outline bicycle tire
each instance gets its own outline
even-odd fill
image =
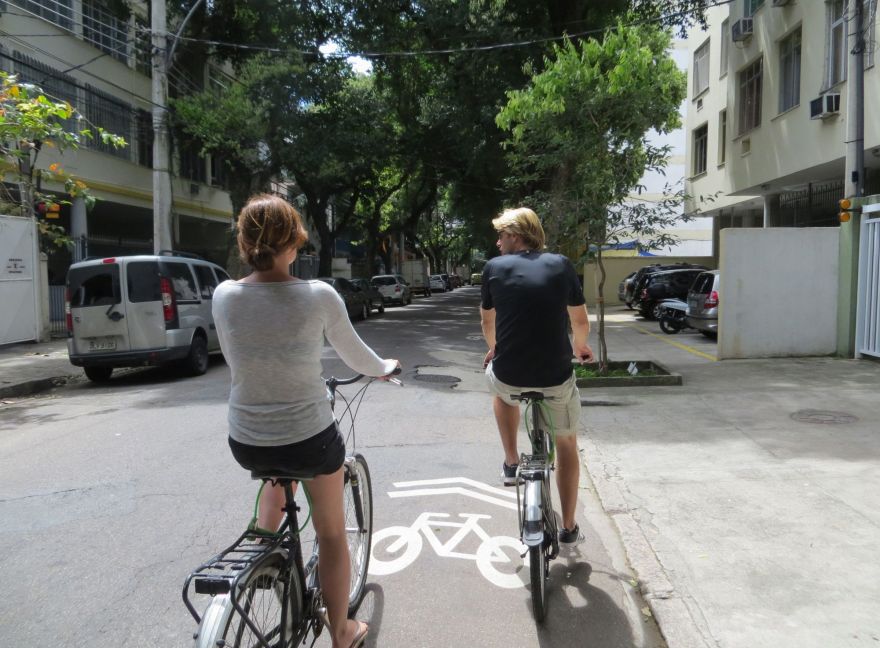
[[[347,463],[344,490],[344,504],[345,524],[351,570],[350,580],[349,615],[353,615],[357,610],[364,595],[370,557],[373,526],[373,504],[371,478],[368,466],[364,457],[359,454],[355,454],[352,462]],[[362,524],[358,520],[357,501],[360,505]],[[354,482],[351,470],[356,478],[357,487],[353,488]]]
[[[202,618],[195,642],[196,648],[215,648],[220,645],[229,648],[257,648],[263,645],[233,604],[233,595],[237,598],[240,607],[248,612],[248,616],[272,648],[291,648],[301,642],[309,626],[303,623],[303,610],[302,591],[297,574],[293,571],[289,575],[289,607],[287,615],[284,647],[279,644],[283,593],[283,575],[287,568],[280,557],[258,564],[240,579],[236,592],[215,596]]]
[[[543,545],[529,547],[530,577],[532,606],[534,618],[537,623],[542,623],[545,617],[546,609],[546,574],[545,549]]]

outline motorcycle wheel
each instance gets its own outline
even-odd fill
[[[677,334],[681,330],[681,326],[665,318],[661,318],[659,322],[660,329],[665,333],[670,335]]]

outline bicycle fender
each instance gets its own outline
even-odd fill
[[[524,509],[523,542],[526,546],[531,547],[537,546],[543,543],[544,535],[542,521],[543,519],[541,507],[541,488],[542,484],[540,480],[531,480],[526,483],[524,499]]]

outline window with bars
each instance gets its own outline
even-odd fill
[[[720,69],[719,78],[723,78],[727,75],[729,52],[730,31],[729,26],[729,20],[725,19],[722,23],[721,27],[720,44],[720,52],[719,63]]]
[[[761,122],[763,59],[759,58],[740,72],[738,85],[739,93],[738,132],[743,134],[758,127]]]
[[[138,109],[136,115],[136,146],[137,164],[147,167],[152,168],[153,164],[153,147],[154,133],[151,113],[145,110]]]
[[[864,56],[864,67],[868,68],[874,65],[874,59],[877,42],[876,25],[876,14],[878,6],[878,0],[864,0],[863,5],[863,22],[865,47]]]
[[[831,87],[846,79],[847,32],[846,19],[846,8],[844,0],[832,0],[826,4],[828,13],[828,52],[826,64],[827,70],[826,86]]]
[[[89,148],[107,153],[123,159],[131,160],[131,146],[117,148],[104,144],[99,137],[96,129],[100,127],[110,133],[124,137],[128,143],[132,141],[133,111],[131,106],[91,86],[86,86],[85,101],[85,114],[89,127],[93,132],[93,138],[87,142]]]
[[[217,187],[226,189],[228,186],[228,170],[224,160],[220,155],[211,155],[210,163],[211,173],[211,185]]]
[[[708,144],[708,124],[704,124],[693,131],[693,167],[692,171],[694,176],[699,175],[706,172],[707,168]]]
[[[151,35],[149,31],[150,27],[146,20],[139,17],[135,18],[135,28],[134,49],[135,69],[148,77],[152,77],[152,59],[151,55],[152,49]]]
[[[780,43],[780,79],[779,112],[781,113],[799,104],[800,100],[801,52],[801,29],[799,28]]]
[[[719,115],[718,144],[718,164],[722,166],[726,161],[727,125],[727,110],[725,109],[720,111]]]
[[[106,11],[97,3],[92,0],[82,0],[82,29],[83,39],[118,60],[124,62],[128,62],[128,23]]]
[[[12,58],[11,72],[18,76],[20,81],[33,84],[39,87],[50,100],[57,102],[65,101],[75,108],[79,103],[77,87],[74,79],[64,74],[52,67],[25,55],[15,51]],[[69,132],[80,130],[76,117],[74,117],[61,122],[64,129]]]
[[[195,182],[207,183],[207,167],[205,158],[199,154],[199,148],[195,143],[186,140],[182,140],[179,145],[180,163],[180,176]]]
[[[695,97],[708,90],[709,84],[710,41],[706,40],[694,53],[693,70],[693,96]]]
[[[18,7],[36,16],[44,19],[55,24],[64,29],[72,30],[73,26],[73,0],[9,0],[10,4]]]
[[[743,10],[743,15],[747,17],[753,16],[756,11],[764,4],[764,0],[743,0],[744,7]]]

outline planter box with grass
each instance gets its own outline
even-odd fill
[[[581,365],[575,364],[575,370],[578,387],[645,386],[675,386],[682,385],[682,379],[681,375],[673,373],[657,363],[649,361],[609,361],[606,375],[599,375],[599,367],[597,363]],[[630,370],[634,366],[635,372]]]

